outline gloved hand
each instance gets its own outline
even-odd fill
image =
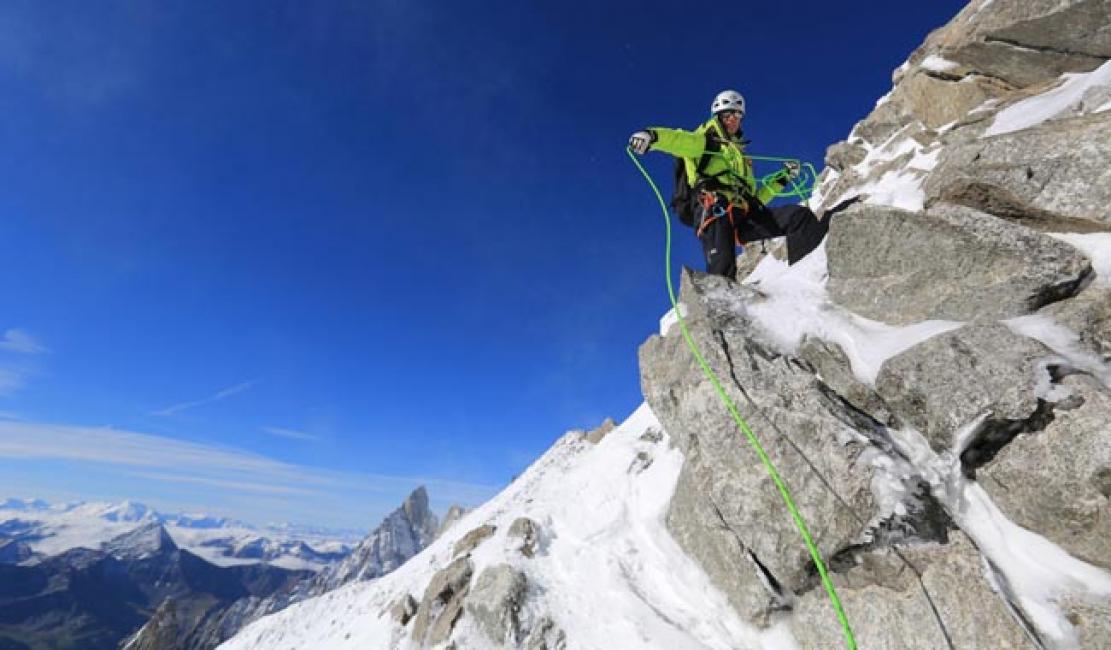
[[[783,169],[786,174],[786,178],[789,182],[795,180],[799,175],[801,171],[801,166],[799,162],[794,160],[784,162]]]
[[[647,152],[651,144],[657,141],[657,137],[654,131],[650,130],[641,130],[631,135],[629,142],[629,146],[632,151],[638,155],[642,155]]]

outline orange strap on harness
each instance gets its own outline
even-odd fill
[[[748,215],[749,204],[742,199],[739,206],[730,201],[722,214],[717,214],[713,208],[717,203],[717,198],[713,192],[702,190],[699,200],[705,216],[709,214],[709,218],[704,218],[695,235],[701,237],[707,227],[722,216],[728,216],[730,223],[733,228],[735,243],[743,247],[747,242],[741,239],[736,229],[736,223],[734,219],[734,208],[736,207],[742,216]]]

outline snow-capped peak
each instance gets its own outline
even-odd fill
[[[104,544],[103,549],[118,559],[127,560],[145,559],[161,553],[169,553],[177,550],[177,546],[160,522],[151,522],[111,540]]]

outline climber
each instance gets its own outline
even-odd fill
[[[787,237],[788,263],[794,264],[820,245],[828,230],[828,219],[819,220],[810,209],[802,205],[792,205],[770,208],[765,205],[779,191],[798,176],[800,169],[798,161],[787,161],[782,171],[768,183],[758,188],[750,160],[744,156],[745,144],[741,124],[745,111],[745,101],[741,93],[726,89],[716,96],[711,105],[711,118],[692,132],[679,129],[653,127],[638,131],[630,137],[629,148],[640,156],[650,150],[662,151],[681,159],[685,167],[685,180],[691,189],[689,193],[678,192],[673,204],[682,219],[685,212],[702,244],[708,272],[732,278],[736,273],[735,246],[782,236]]]

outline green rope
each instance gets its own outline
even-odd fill
[[[733,400],[728,396],[716,375],[704,358],[689,332],[679,307],[671,276],[671,223],[665,202],[655,182],[630,149],[626,147],[626,152],[649,184],[656,196],[663,211],[666,226],[665,269],[666,282],[670,300],[684,339],[703,372],[712,385],[739,428],[746,436],[775,484],[817,568],[824,586],[842,626],[847,648],[853,650],[857,647],[849,622],[829,576],[825,565],[804,521],[798,511],[783,480],[761,444],[740,413]]]
[[[794,158],[743,154],[745,158],[755,161],[780,162],[794,162],[799,164],[801,172],[799,176],[793,179],[787,176],[785,171],[779,170],[758,178],[758,186],[774,186],[780,178],[789,181],[790,189],[785,184],[782,189],[774,193],[773,198],[781,198],[792,197],[802,201],[808,199],[815,187],[818,174],[811,163]],[[706,152],[713,156],[726,156],[723,152]]]

